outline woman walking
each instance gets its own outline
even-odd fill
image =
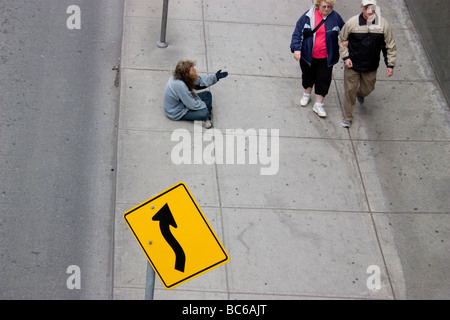
[[[302,83],[304,90],[303,96],[300,102],[301,106],[306,107],[310,102],[313,86],[315,87],[316,100],[313,109],[321,118],[327,116],[324,106],[324,101],[325,97],[328,93],[332,78],[332,73],[333,67],[339,60],[339,52],[338,37],[341,30],[344,25],[344,21],[338,13],[333,10],[335,4],[335,0],[315,0],[313,5],[298,21],[292,37],[291,46],[291,51],[294,55],[295,60],[300,61],[300,67],[302,71]]]

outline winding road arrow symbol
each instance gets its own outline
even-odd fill
[[[168,204],[165,204],[152,218],[153,221],[160,221],[160,226],[161,232],[164,238],[174,251],[176,257],[175,262],[175,269],[181,272],[184,272],[186,259],[184,251],[181,246],[175,238],[171,232],[170,227],[171,226],[177,229],[177,225],[172,214]]]

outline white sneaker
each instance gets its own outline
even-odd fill
[[[327,116],[327,114],[324,109],[323,106],[325,105],[322,103],[318,103],[316,102],[313,108],[313,111],[317,113],[319,116],[323,118]]]
[[[309,104],[310,100],[311,94],[306,94],[304,93],[302,98],[301,99],[300,104],[302,107],[306,107]]]

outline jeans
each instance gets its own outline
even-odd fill
[[[202,109],[198,110],[190,110],[185,114],[181,120],[188,120],[192,121],[199,120],[204,121],[211,118],[212,102],[212,94],[208,91],[203,91],[205,92],[197,93],[197,96],[206,104],[207,108]]]

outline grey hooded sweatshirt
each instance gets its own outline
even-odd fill
[[[190,92],[186,84],[181,80],[176,79],[172,76],[167,83],[164,92],[164,107],[167,117],[173,120],[179,120],[190,110],[199,110],[205,108],[207,108],[205,103],[196,95]],[[215,74],[212,75],[199,76],[199,80],[194,84],[203,87],[208,87],[218,82]]]

